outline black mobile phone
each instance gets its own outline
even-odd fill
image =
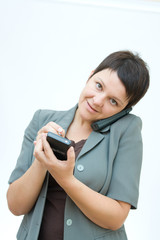
[[[110,117],[100,120],[97,121],[91,124],[92,129],[95,131],[100,131],[102,129],[115,122],[129,113],[132,109],[133,108],[127,108],[118,113]]]
[[[61,160],[67,160],[67,151],[70,147],[71,145],[71,141],[68,139],[60,136],[51,132],[48,132],[47,135],[47,141],[49,142],[50,146],[52,149],[56,157]]]

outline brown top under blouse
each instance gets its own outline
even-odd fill
[[[45,206],[42,221],[38,240],[63,240],[64,217],[64,212],[66,196],[67,196],[64,190],[58,184],[50,174],[49,175],[49,180],[48,189],[47,193]],[[72,146],[74,147],[76,158],[81,150],[86,140],[82,140],[76,143],[72,140]]]

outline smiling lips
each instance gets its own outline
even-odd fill
[[[91,106],[87,100],[87,105],[89,106],[89,110],[93,112],[99,112]]]

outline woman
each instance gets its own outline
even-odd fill
[[[89,78],[80,96],[78,104],[73,108],[67,111],[62,111],[40,110],[36,112],[25,132],[22,149],[15,168],[10,177],[9,181],[10,185],[7,194],[8,206],[12,213],[16,215],[25,215],[17,235],[17,239],[24,240],[24,239],[31,240],[41,239],[46,240],[91,240],[95,239],[116,240],[123,240],[127,239],[124,226],[124,223],[130,210],[137,208],[142,155],[141,122],[140,117],[130,114],[123,117],[115,122],[96,131],[92,130],[92,125],[97,121],[103,119],[107,119],[113,115],[133,106],[143,97],[147,90],[149,85],[149,74],[145,62],[139,56],[127,51],[120,51],[111,54],[96,68]],[[46,139],[46,135],[49,131],[63,136],[73,141],[73,146],[67,151],[67,161],[61,161],[56,158]]]

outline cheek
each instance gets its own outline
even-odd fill
[[[119,112],[120,110],[112,106],[111,105],[109,102],[106,102],[105,106],[103,108],[103,112],[102,110],[104,118],[107,118]]]
[[[79,98],[79,102],[80,104],[83,100],[85,95],[84,94],[84,90],[83,90],[80,95]]]
[[[86,98],[90,98],[94,97],[95,93],[94,89],[92,88],[94,87],[92,87],[87,83],[83,90],[82,91],[79,98],[79,102],[81,102],[85,100]]]
[[[122,111],[124,107],[115,107],[114,105],[114,107],[110,104],[109,103],[105,105],[103,109],[103,113],[105,116],[105,118],[110,117],[113,115],[114,115]]]
[[[79,99],[81,101],[83,101],[88,95],[87,89],[85,88],[84,88],[81,93]]]

